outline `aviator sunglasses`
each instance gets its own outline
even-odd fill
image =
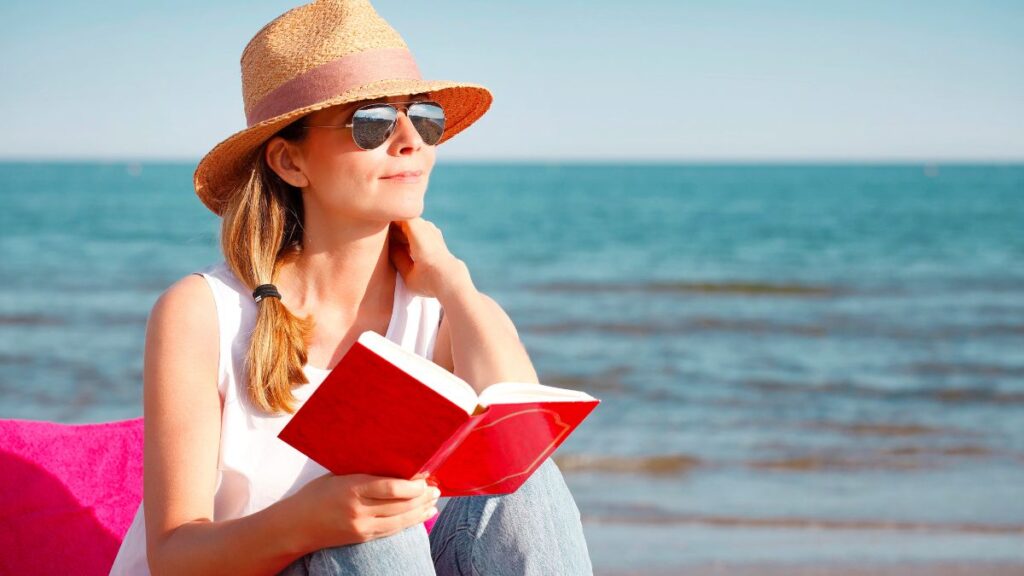
[[[352,128],[353,141],[362,149],[367,150],[377,148],[389,139],[397,123],[399,106],[404,111],[415,127],[425,144],[434,146],[440,140],[445,128],[445,115],[442,106],[434,101],[423,100],[419,101],[384,103],[373,103],[364,105],[355,110],[349,122],[343,125],[306,125],[301,128]]]

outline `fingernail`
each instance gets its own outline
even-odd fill
[[[432,498],[436,500],[436,499],[440,497],[441,493],[441,491],[436,487],[431,487],[430,490]]]
[[[436,507],[431,507],[427,512],[426,516],[428,517],[428,518],[433,516],[438,513],[438,511]]]

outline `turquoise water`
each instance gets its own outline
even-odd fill
[[[1002,560],[1024,564],[1024,293],[1024,166],[741,166],[461,165],[441,163],[432,174],[425,217],[441,226],[450,249],[470,266],[476,285],[501,303],[516,323],[544,383],[583,389],[605,401],[556,454],[583,513],[596,565],[606,569],[739,560]],[[85,422],[141,416],[141,365],[146,315],[160,292],[179,277],[218,260],[218,221],[191,192],[192,164],[33,164],[0,164],[0,417]]]

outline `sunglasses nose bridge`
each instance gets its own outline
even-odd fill
[[[404,104],[400,105],[393,105],[396,110],[396,116],[388,135],[389,140],[399,129],[398,125],[402,122],[402,117],[404,116],[406,122],[408,122],[408,129],[414,133],[416,138],[420,138],[422,141],[422,136],[408,115],[408,108],[409,104]]]

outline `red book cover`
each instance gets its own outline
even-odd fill
[[[428,359],[407,350],[371,330],[364,333],[281,431],[278,437],[337,475],[360,473],[409,479],[426,472],[430,483],[439,487],[443,497],[514,492],[601,401],[583,392],[531,383],[502,382],[487,387],[479,397],[469,384]]]

